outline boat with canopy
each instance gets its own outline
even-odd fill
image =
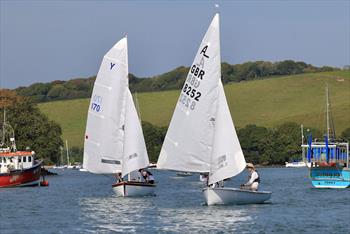
[[[309,174],[312,184],[315,188],[345,188],[350,187],[350,169],[349,162],[350,164],[349,151],[349,142],[342,139],[337,139],[331,109],[331,105],[329,95],[329,90],[327,85],[326,90],[325,122],[325,128],[324,141],[311,138],[313,137],[310,131],[305,142],[304,132],[302,127],[302,153],[305,164],[306,163],[312,164],[309,168]]]

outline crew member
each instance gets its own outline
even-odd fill
[[[246,167],[248,170],[250,174],[249,179],[249,181],[241,186],[242,189],[246,189],[254,191],[257,191],[260,182],[260,178],[253,164],[251,163],[247,163]]]
[[[145,169],[140,169],[139,171],[141,175],[145,182],[152,184],[154,184],[154,177],[152,173]]]
[[[118,172],[117,174],[116,172],[115,178],[116,176],[117,183],[119,183],[123,181],[122,174],[123,173]]]

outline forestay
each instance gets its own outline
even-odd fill
[[[202,41],[194,61],[191,67],[177,104],[164,141],[157,164],[158,168],[168,169],[181,171],[202,172],[210,172],[210,176],[209,183],[214,183],[223,179],[231,177],[241,172],[245,166],[245,160],[234,127],[229,110],[221,81],[221,72],[219,18],[219,14],[216,14],[213,19]]]
[[[123,154],[123,145],[124,133],[123,129],[125,110],[125,99],[128,88],[128,65],[127,42],[127,38],[123,38],[117,43],[113,47],[104,57],[97,76],[94,86],[89,108],[88,113],[84,147],[84,162],[83,167],[89,171],[95,173],[114,173],[121,170],[121,161]]]

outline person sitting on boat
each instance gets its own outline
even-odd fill
[[[138,171],[142,174],[141,175],[145,182],[152,184],[154,184],[154,177],[152,173],[145,169],[141,169]]]
[[[118,172],[120,173],[116,173],[116,177],[115,175],[117,182],[118,183],[119,183],[123,181],[122,174],[123,173]]]
[[[260,182],[260,178],[253,164],[251,163],[247,163],[246,167],[250,173],[249,180],[248,182],[242,185],[241,184],[241,189],[246,189],[254,191],[257,191]]]

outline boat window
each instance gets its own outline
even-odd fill
[[[2,157],[0,157],[0,163],[2,163]]]
[[[6,163],[7,162],[6,158],[3,158],[3,162]]]
[[[31,162],[32,161],[32,157],[30,156],[28,156],[28,162]]]
[[[19,156],[18,159],[19,164],[20,163],[22,158],[22,157]]]
[[[23,162],[26,162],[26,156],[23,157]]]

